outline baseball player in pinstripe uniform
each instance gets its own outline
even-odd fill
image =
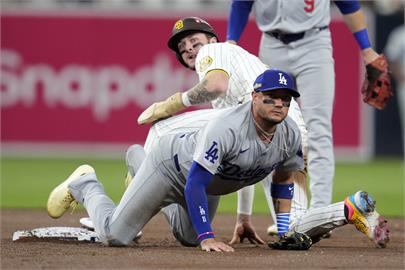
[[[155,103],[142,113],[138,120],[140,124],[150,123],[156,120],[170,116],[188,106],[211,102],[213,108],[221,108],[230,107],[251,100],[250,90],[251,86],[256,77],[267,68],[258,58],[240,47],[229,43],[218,43],[218,38],[216,32],[207,22],[200,18],[190,17],[176,21],[168,45],[176,54],[177,58],[183,65],[196,71],[201,82],[185,93],[177,93],[170,97],[166,101]],[[201,110],[184,114],[155,123],[151,128],[145,144],[145,150],[147,153],[157,138],[164,135],[196,130],[213,117],[210,111]],[[235,235],[232,242],[236,242],[242,236],[254,241],[263,242],[254,231],[249,221],[252,210],[253,200],[245,200],[244,198],[253,198],[254,186],[249,186],[238,192],[238,222],[235,229]],[[306,171],[301,171],[294,176],[296,184],[291,214],[293,219],[298,213],[306,210],[308,202],[306,191]],[[302,142],[305,153],[307,132],[298,104],[292,99],[288,115],[297,123],[301,132]],[[269,207],[272,211],[273,220],[276,220],[270,193],[271,176],[262,182]],[[137,153],[137,158],[131,158],[136,161],[141,154]],[[131,179],[130,175],[127,179]]]
[[[330,0],[270,0],[243,1],[233,0],[230,13],[227,39],[236,43],[239,39],[248,19],[249,13],[253,8],[258,27],[263,32],[260,46],[259,57],[265,64],[288,71],[296,77],[297,88],[301,95],[300,104],[304,120],[308,130],[308,171],[310,179],[310,188],[312,196],[310,206],[314,208],[330,204],[332,200],[332,191],[334,172],[334,160],[331,122],[335,87],[334,62],[332,55],[331,35],[328,26],[330,22]],[[359,1],[334,1],[342,13],[346,23],[354,35],[361,48],[366,65],[371,62],[379,56],[371,47],[369,40],[364,16],[360,9]]]
[[[47,208],[49,215],[54,218],[60,218],[70,206],[79,203],[83,204],[94,223],[96,231],[104,244],[112,246],[128,245],[148,221],[164,207],[170,205],[177,205],[165,213],[175,237],[184,245],[189,246],[201,245],[203,251],[234,251],[231,246],[216,240],[211,225],[218,204],[219,196],[230,193],[263,180],[273,170],[272,196],[276,207],[278,222],[284,223],[288,229],[289,215],[294,189],[292,172],[302,169],[304,165],[301,143],[300,132],[296,124],[287,115],[292,97],[298,97],[292,77],[281,70],[272,69],[265,71],[257,77],[253,85],[252,100],[238,106],[216,111],[216,115],[200,129],[193,132],[173,134],[160,137],[145,158],[117,206],[107,196],[92,167],[84,164],[78,168],[63,182],[52,191],[48,199]],[[375,210],[375,201],[365,192],[357,192],[343,202],[309,211],[293,222],[291,232],[284,234],[280,241],[270,243],[270,247],[282,249],[309,249],[312,243],[306,234],[296,232],[311,233],[313,238],[329,230],[347,223],[352,223],[379,246],[384,247],[388,240],[388,232],[385,225],[385,221]]]

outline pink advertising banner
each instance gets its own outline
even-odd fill
[[[172,26],[179,16],[128,16],[110,15],[106,16],[59,14],[23,14],[3,13],[1,19],[1,137],[3,143],[84,143],[121,144],[144,143],[149,126],[137,126],[136,120],[139,114],[150,104],[163,99],[177,91],[187,89],[197,82],[197,77],[192,70],[187,70],[177,62],[175,56],[166,46]],[[361,102],[359,93],[360,77],[359,49],[342,21],[334,20],[331,25],[333,36],[336,77],[336,93],[334,115],[334,139],[336,147],[359,148],[362,143],[362,130]],[[241,41],[241,45],[257,55],[260,34],[252,20]],[[217,30],[221,38],[226,36],[226,17],[214,18],[206,17]]]

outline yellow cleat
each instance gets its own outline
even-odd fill
[[[49,216],[55,219],[61,217],[70,207],[75,208],[77,203],[69,191],[68,186],[71,182],[86,174],[95,172],[91,166],[87,165],[81,165],[63,182],[55,188],[53,190],[50,194],[47,204],[47,209]]]

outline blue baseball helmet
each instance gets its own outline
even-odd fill
[[[255,81],[253,87],[255,92],[262,92],[280,89],[284,89],[289,90],[289,93],[294,97],[299,97],[300,95],[298,91],[296,90],[293,78],[291,75],[286,72],[276,69],[268,69],[258,76]]]

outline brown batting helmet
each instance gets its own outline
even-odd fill
[[[204,20],[200,18],[196,17],[187,17],[176,21],[172,30],[172,34],[168,42],[168,47],[173,50],[176,54],[177,59],[185,66],[188,67],[182,58],[178,49],[178,44],[181,39],[190,34],[195,33],[204,33],[214,35],[218,41],[218,37],[215,31],[210,24]]]

